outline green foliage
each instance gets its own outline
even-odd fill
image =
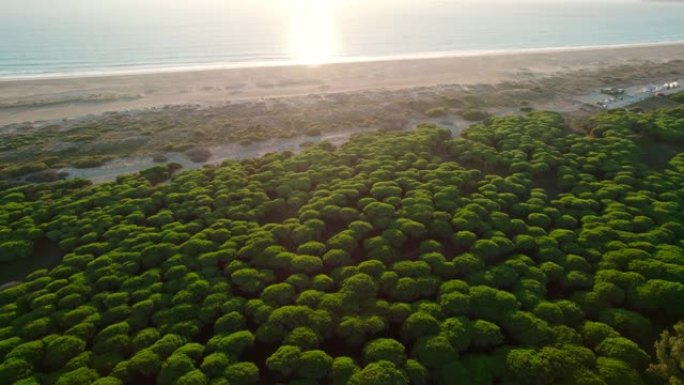
[[[285,338],[284,342],[285,344],[297,346],[303,349],[309,349],[316,348],[321,342],[321,336],[312,329],[308,327],[302,326],[293,329],[289,332]]]
[[[236,332],[241,330],[245,327],[246,321],[244,316],[236,311],[233,311],[218,318],[215,323],[214,328],[214,333],[231,333]]]
[[[259,375],[259,370],[257,366],[252,363],[248,362],[240,362],[235,364],[230,365],[226,370],[224,375],[227,380],[229,384],[242,385],[249,385],[254,384],[258,381]]]
[[[273,371],[279,372],[286,377],[298,370],[300,363],[300,359],[302,352],[300,348],[296,346],[286,345],[281,345],[266,361],[266,366]]]
[[[59,369],[71,359],[85,350],[86,346],[86,342],[77,337],[69,336],[61,336],[50,340],[47,344],[45,358],[45,362],[51,369]]]
[[[682,385],[684,382],[684,322],[679,322],[673,326],[673,333],[668,330],[663,331],[659,339],[655,344],[655,351],[657,363],[650,365],[649,372],[653,373],[669,384],[674,385]]]
[[[471,323],[468,319],[461,317],[452,317],[442,322],[440,326],[441,330],[440,334],[448,339],[454,349],[458,351],[464,351],[471,345],[471,338],[474,337]]]
[[[142,374],[143,376],[150,377],[154,376],[161,368],[161,361],[159,356],[155,353],[149,350],[142,350],[130,358],[129,363],[129,369],[138,373]]]
[[[386,361],[377,361],[379,362],[370,363],[361,370],[352,375],[348,383],[350,385],[408,385],[408,378],[400,369],[390,362]]]
[[[503,341],[503,336],[500,329],[496,324],[482,320],[478,320],[473,323],[472,332],[472,346],[479,348],[488,348],[500,345]]]
[[[32,365],[24,360],[16,358],[11,358],[6,360],[0,364],[0,379],[1,383],[6,384],[11,384],[20,379],[30,376],[33,369]]]
[[[208,383],[206,375],[202,371],[198,370],[193,371],[189,372],[184,375],[177,380],[176,384],[181,385],[205,385]]]
[[[594,363],[594,357],[591,351],[569,345],[558,347],[545,347],[539,350],[527,349],[514,349],[506,354],[506,370],[512,383],[529,384],[533,385],[542,384],[555,384],[566,380],[571,377],[579,378],[590,383],[600,384],[599,379],[588,370]]]
[[[677,102],[682,103],[684,103],[684,92],[681,91],[674,94],[670,95],[670,99]]]
[[[616,330],[609,326],[605,324],[597,322],[587,321],[581,328],[582,337],[586,345],[593,348],[608,338],[619,337],[620,335]]]
[[[193,360],[188,356],[181,354],[173,354],[163,364],[157,376],[157,384],[164,385],[174,384],[179,378],[195,369]]]
[[[398,366],[403,366],[406,360],[405,347],[399,342],[393,339],[377,339],[368,343],[364,348],[363,355],[364,361],[366,364],[377,361],[385,360],[393,363]]]
[[[85,367],[81,367],[79,368],[64,374],[60,376],[54,385],[89,385],[93,383],[99,377],[96,371]]]
[[[429,380],[429,371],[422,365],[418,361],[411,359],[406,361],[405,367],[405,371],[408,378],[410,384],[421,385],[427,385]]]
[[[469,109],[461,112],[461,116],[465,119],[471,121],[476,121],[486,119],[489,115],[488,113],[483,111],[473,109]]]
[[[0,259],[31,259],[38,248],[55,241],[65,255],[57,267],[35,271],[15,285],[0,291],[0,383],[70,383],[121,384],[128,383],[246,385],[265,382],[303,384],[451,384],[565,384],[628,385],[680,379],[680,326],[660,337],[653,357],[648,356],[661,328],[684,316],[684,158],[679,154],[654,168],[643,143],[663,141],[676,148],[683,139],[682,107],[641,113],[613,111],[595,116],[586,124],[586,134],[569,130],[559,114],[534,111],[525,116],[489,117],[451,139],[449,131],[425,124],[410,132],[365,133],[354,136],[345,146],[312,145],[299,154],[277,153],[175,174],[176,167],[162,166],[96,186],[79,181],[0,185]],[[338,356],[357,351],[357,357]]]
[[[299,357],[299,364],[297,372],[300,376],[306,379],[315,380],[321,379],[327,375],[331,367],[333,360],[328,354],[321,350],[309,350],[301,353]]]
[[[596,362],[597,370],[600,377],[607,385],[640,385],[645,384],[637,371],[624,362],[616,359],[604,357],[599,357]]]
[[[217,344],[217,349],[222,352],[230,355],[234,355],[238,356],[245,350],[252,347],[255,339],[253,334],[247,330],[238,331],[220,339]]]
[[[122,381],[120,379],[113,377],[109,376],[107,377],[102,377],[98,379],[91,384],[95,385],[122,385]]]
[[[503,329],[517,341],[521,345],[541,345],[547,342],[551,339],[551,330],[547,323],[531,314],[526,312],[519,311],[512,314],[506,319],[504,320]]]
[[[330,377],[334,385],[340,385],[347,384],[350,378],[356,373],[360,370],[352,358],[343,356],[339,357],[336,357],[333,361],[330,374]]]
[[[200,367],[203,372],[212,377],[215,377],[221,375],[231,362],[228,356],[223,353],[213,353],[206,356],[203,360]]]
[[[426,367],[432,369],[442,368],[441,367],[458,358],[457,352],[452,346],[448,339],[442,336],[432,336],[428,337],[424,337],[417,341],[411,354],[414,358]]]
[[[425,336],[438,334],[440,330],[440,325],[438,320],[430,314],[425,312],[417,312],[410,315],[403,324],[403,332],[407,339],[415,340]]]

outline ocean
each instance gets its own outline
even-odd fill
[[[148,0],[3,0],[0,16],[0,78],[55,77],[124,72],[138,72],[200,68],[271,65],[294,63],[311,64],[351,61],[552,48],[634,44],[684,41],[684,2],[629,1],[525,0],[516,1],[432,0],[200,0],[188,1]]]

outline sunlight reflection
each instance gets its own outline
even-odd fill
[[[311,65],[321,64],[330,61],[337,52],[337,33],[335,21],[335,8],[332,0],[293,0],[290,10],[289,52],[292,58],[301,63]]]

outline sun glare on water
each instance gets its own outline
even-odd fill
[[[290,20],[289,53],[294,60],[300,63],[310,65],[316,65],[330,62],[337,53],[337,34],[335,22],[335,8],[334,1],[328,0],[292,0],[290,8]]]

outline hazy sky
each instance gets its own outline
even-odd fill
[[[291,4],[307,0],[172,0],[102,0],[98,1],[88,0],[2,0],[3,11],[31,10],[33,12],[45,12],[69,10],[104,10],[127,9],[167,9],[171,8],[196,9],[208,8],[213,9],[219,7],[226,8],[280,8],[287,7]],[[596,2],[596,0],[317,0],[323,2],[331,2],[339,5],[388,6],[404,5],[418,2],[445,3],[494,2]],[[603,1],[621,2],[628,1],[640,1],[638,0],[598,0]]]
[[[137,20],[151,20],[169,17],[184,17],[189,19],[206,18],[214,19],[227,13],[242,14],[248,18],[250,13],[271,14],[275,17],[290,14],[292,9],[306,9],[306,4],[313,2],[329,3],[335,7],[349,10],[388,7],[395,10],[399,9],[410,10],[411,5],[419,3],[422,7],[429,6],[438,7],[442,5],[461,5],[491,3],[513,3],[517,2],[532,3],[541,2],[545,3],[620,2],[631,2],[643,0],[171,0],[0,0],[2,7],[0,19],[18,23],[23,19],[44,19],[50,23],[60,20],[66,22],[86,23],[104,18],[129,22]]]

